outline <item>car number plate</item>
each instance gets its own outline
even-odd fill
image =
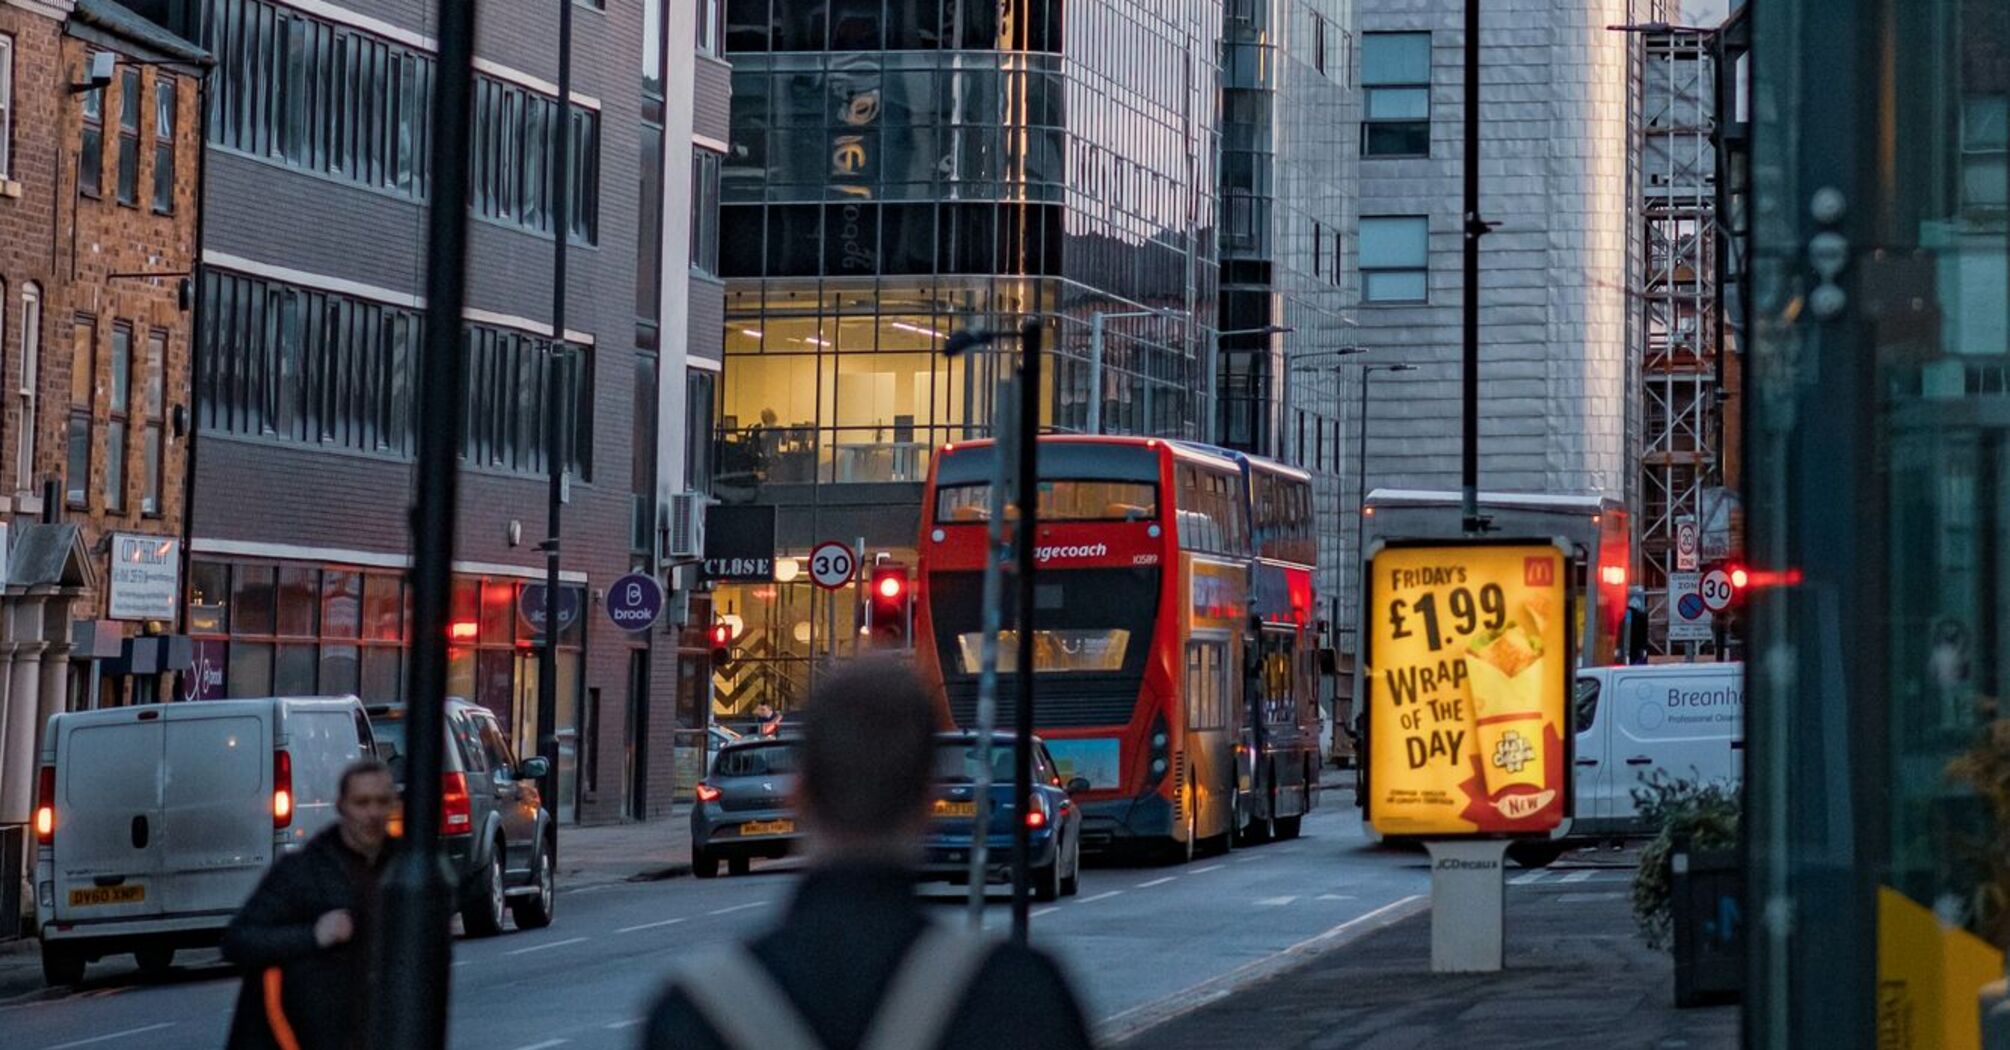
[[[740,826],[741,836],[794,833],[796,824],[791,820],[772,820],[770,821],[753,821],[745,823]]]
[[[145,900],[145,884],[71,889],[68,900],[71,907],[139,903]]]
[[[933,810],[934,815],[938,817],[974,817],[976,810],[975,801],[960,801],[938,800],[934,803]]]

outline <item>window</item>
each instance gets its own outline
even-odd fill
[[[1324,251],[1324,230],[1322,225],[1315,222],[1312,252],[1312,269],[1315,276],[1321,275],[1323,271]]]
[[[468,325],[468,395],[464,457],[470,464],[521,473],[542,474],[548,472],[544,418],[548,383],[565,382],[569,412],[555,424],[571,431],[566,468],[577,477],[585,477],[590,420],[590,383],[587,377],[589,349],[571,345],[564,361],[554,361],[548,342],[528,333],[482,325]]]
[[[13,105],[12,91],[13,83],[13,37],[0,34],[0,179],[11,178],[13,173],[11,148]]]
[[[1600,694],[1600,684],[1598,679],[1587,677],[1576,680],[1573,711],[1573,727],[1575,731],[1581,733],[1592,728],[1595,723]]]
[[[80,104],[82,123],[77,177],[79,193],[86,197],[97,199],[101,194],[103,150],[103,121],[104,93],[101,88],[80,93]],[[80,70],[79,77],[86,75]]]
[[[638,553],[652,550],[656,521],[656,481],[659,420],[658,403],[659,359],[655,353],[636,354],[633,388],[634,448],[631,464],[631,548]]]
[[[645,121],[641,128],[640,184],[641,190],[637,221],[636,315],[638,320],[638,347],[651,348],[658,346],[662,285],[662,244],[664,160],[663,153],[663,130],[661,125]]]
[[[91,412],[95,397],[95,320],[79,316],[74,322],[71,366],[72,370],[67,433],[66,502],[73,507],[87,507],[91,461]]]
[[[412,411],[421,323],[419,311],[205,268],[203,352],[194,380],[198,425],[210,431],[256,435],[405,457],[414,453]]]
[[[103,501],[107,513],[122,513],[125,508],[126,474],[126,450],[131,404],[132,328],[122,323],[114,326],[111,343],[108,412]]]
[[[1327,272],[1331,284],[1339,287],[1342,283],[1342,238],[1337,228],[1332,231],[1330,239],[1330,257]]]
[[[2006,150],[2010,150],[2010,97],[2002,94],[1973,94],[1965,98],[1962,105],[1961,158],[1964,202],[1970,207],[2001,208],[2010,204],[2010,178],[2006,178]]]
[[[474,99],[475,118],[470,198],[478,216],[544,233],[552,230],[550,181],[552,136],[558,110],[557,100],[514,84],[485,76],[477,76]],[[597,243],[597,201],[599,113],[574,106],[568,131],[571,156],[568,196],[571,236],[586,244]]]
[[[17,491],[30,492],[35,490],[38,435],[37,414],[37,386],[39,378],[39,347],[41,304],[39,287],[31,283],[23,289],[21,324],[21,365],[17,372],[18,379],[17,400],[19,408],[19,438],[17,442]]]
[[[696,51],[700,54],[717,57],[723,56],[725,12],[725,0],[695,0],[697,23],[695,41]]]
[[[346,26],[319,21],[288,8],[257,0],[207,0],[202,45],[219,59],[207,98],[209,139],[215,145],[415,199],[424,199],[429,185],[425,161],[430,133],[428,104],[435,70],[432,56]]]
[[[1316,14],[1312,16],[1313,28],[1312,57],[1315,69],[1322,74],[1328,73],[1328,21],[1323,17]]]
[[[1362,36],[1362,84],[1365,96],[1362,147],[1363,157],[1421,157],[1429,155],[1430,126],[1430,33],[1367,33]]]
[[[117,199],[121,205],[132,206],[137,205],[139,174],[139,130],[142,101],[142,81],[139,69],[128,67],[121,73]]]
[[[1187,728],[1201,730],[1223,728],[1229,724],[1229,697],[1225,679],[1226,664],[1224,643],[1195,641],[1187,644],[1186,702]]]
[[[721,155],[704,149],[694,149],[692,167],[690,264],[692,268],[707,275],[717,275],[719,271],[719,204]]]
[[[169,76],[163,75],[156,79],[152,185],[152,210],[158,214],[170,214],[173,209],[175,168],[176,102],[176,80]]]
[[[711,371],[696,368],[687,370],[687,396],[685,409],[687,432],[685,449],[686,459],[686,490],[709,494],[712,486],[712,459],[716,394],[718,375]]]
[[[1363,217],[1360,221],[1360,265],[1363,281],[1363,300],[1369,302],[1424,302],[1428,296],[1428,220],[1421,216]]]
[[[164,363],[167,335],[161,331],[154,331],[149,336],[142,374],[142,409],[144,413],[143,464],[143,486],[140,509],[143,515],[157,516],[163,513],[162,498],[164,478],[165,409],[164,392]]]

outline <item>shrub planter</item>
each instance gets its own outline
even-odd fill
[[[1671,857],[1672,884],[1670,901],[1673,927],[1674,1001],[1677,1008],[1737,1001],[1742,995],[1744,968],[1743,874],[1736,852],[1727,850],[1689,851],[1682,848]]]

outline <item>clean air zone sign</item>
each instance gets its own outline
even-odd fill
[[[1384,836],[1546,835],[1564,818],[1569,760],[1565,701],[1571,668],[1571,608],[1564,551],[1553,542],[1390,544],[1371,556],[1364,620],[1368,695],[1368,819]]]

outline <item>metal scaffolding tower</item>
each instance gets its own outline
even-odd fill
[[[1723,331],[1720,319],[1717,123],[1716,32],[1658,24],[1641,27],[1642,85],[1639,204],[1644,227],[1638,369],[1641,413],[1640,504],[1641,584],[1649,595],[1655,649],[1666,649],[1667,576],[1677,569],[1675,545],[1677,521],[1705,517],[1705,494],[1724,486],[1722,373]]]

